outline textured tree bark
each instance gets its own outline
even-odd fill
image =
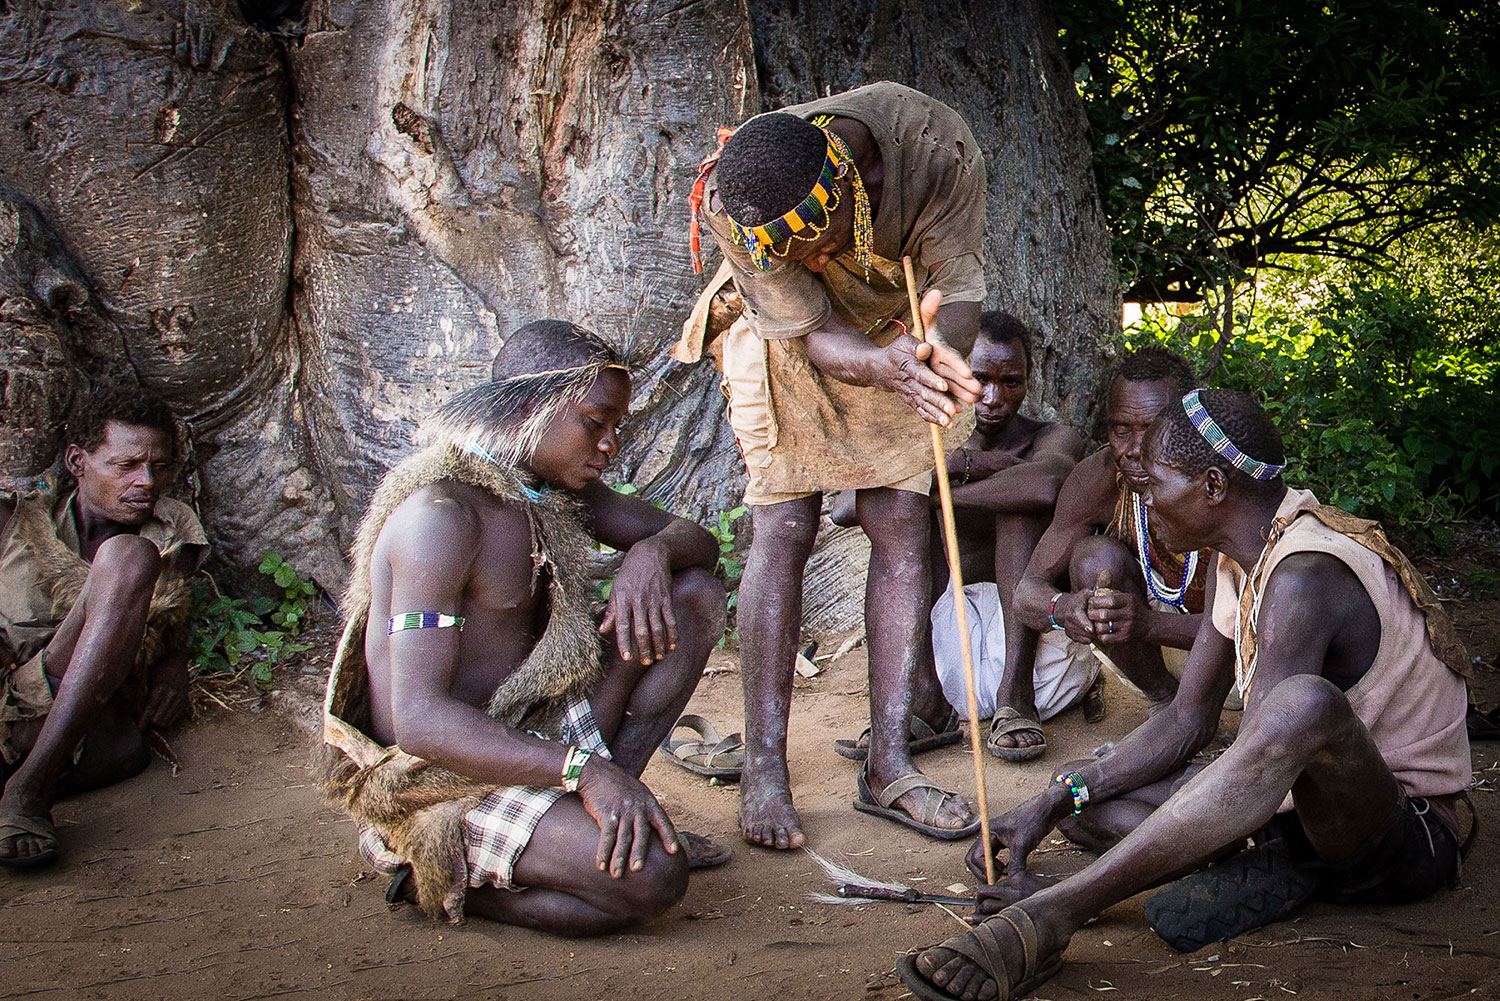
[[[506,333],[532,318],[566,316],[628,348],[639,374],[618,475],[677,512],[702,519],[737,503],[744,480],[712,366],[681,367],[665,355],[701,283],[688,266],[686,193],[718,126],[813,95],[887,77],[924,89],[964,112],[984,148],[991,178],[987,251],[994,300],[1040,324],[1039,401],[1074,422],[1091,420],[1093,362],[1120,315],[1104,224],[1092,189],[1084,122],[1046,10],[1034,0],[944,5],[839,0],[813,6],[731,0],[379,0],[311,0],[297,40],[277,40],[245,25],[233,0],[145,0],[132,4],[57,1],[0,8],[0,131],[20,140],[0,171],[0,376],[2,472],[18,480],[34,476],[56,455],[58,423],[75,391],[98,377],[131,378],[164,395],[191,424],[202,506],[222,564],[243,567],[276,548],[331,591],[343,586],[343,550],[379,476],[412,447],[421,415],[454,390],[481,380]],[[861,619],[863,537],[843,532],[824,543],[809,575],[808,627],[822,632]]]

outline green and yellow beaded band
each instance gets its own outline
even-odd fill
[[[581,749],[575,745],[570,745],[566,753],[561,773],[561,783],[564,790],[571,793],[577,791],[583,770],[592,755],[592,751]]]
[[[1054,784],[1066,784],[1070,791],[1073,803],[1073,815],[1080,815],[1083,808],[1090,800],[1090,794],[1086,784],[1079,772],[1073,772],[1065,775],[1054,777]]]

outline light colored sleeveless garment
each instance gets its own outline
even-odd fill
[[[1471,782],[1471,758],[1465,723],[1468,700],[1466,677],[1459,667],[1460,654],[1446,647],[1441,658],[1430,636],[1451,634],[1451,625],[1434,601],[1425,615],[1411,592],[1426,586],[1403,582],[1401,569],[1414,576],[1407,563],[1402,569],[1350,535],[1327,525],[1313,513],[1320,503],[1310,491],[1289,490],[1275,516],[1289,523],[1266,560],[1260,591],[1286,557],[1299,552],[1322,552],[1336,557],[1354,572],[1373,602],[1382,626],[1377,655],[1364,677],[1344,694],[1407,796],[1433,797],[1462,792]],[[1234,561],[1219,553],[1216,566],[1218,576],[1212,620],[1218,633],[1232,640],[1236,636],[1246,572]],[[1329,513],[1337,522],[1405,561],[1373,524],[1343,512]],[[1441,616],[1443,621],[1429,626],[1427,615]]]

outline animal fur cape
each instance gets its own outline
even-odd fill
[[[367,663],[364,654],[371,599],[370,562],[375,543],[388,517],[417,489],[444,480],[457,480],[524,508],[530,525],[534,587],[545,581],[551,606],[547,626],[528,657],[494,692],[486,711],[502,722],[556,737],[565,705],[590,690],[600,678],[600,641],[595,628],[588,571],[590,540],[583,527],[580,506],[569,495],[550,490],[539,500],[529,499],[516,469],[477,457],[446,439],[403,461],[384,478],[359,529],[353,551],[354,571],[344,604],[348,622],[335,655],[325,699],[321,778],[326,795],[361,824],[371,827],[394,852],[411,863],[419,904],[429,916],[461,921],[468,878],[463,831],[464,816],[497,786],[475,781],[392,747],[382,747],[366,734],[370,718]]]
[[[53,615],[64,615],[76,604],[89,574],[90,564],[66,547],[58,537],[49,508],[44,502],[45,494],[22,497],[17,503],[12,517],[16,520],[16,538],[32,550],[38,585],[51,600]],[[129,709],[139,710],[144,702],[149,668],[157,662],[170,645],[181,637],[189,615],[191,592],[182,576],[168,566],[164,566],[153,591],[145,630],[138,652],[135,668],[119,690]]]

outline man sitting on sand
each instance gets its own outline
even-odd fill
[[[175,723],[187,708],[188,658],[185,627],[190,597],[182,578],[196,570],[206,553],[206,539],[198,519],[187,505],[160,495],[176,465],[176,429],[168,407],[140,390],[108,387],[85,396],[68,424],[63,464],[73,484],[68,490],[48,481],[40,490],[19,497],[0,495],[0,772],[6,779],[0,803],[0,866],[26,867],[54,860],[58,850],[50,811],[56,797],[116,783],[143,770],[150,761],[143,730]]]
[[[413,899],[431,916],[473,913],[562,935],[596,935],[650,920],[676,903],[684,893],[691,854],[705,855],[702,839],[688,850],[639,774],[690,698],[723,625],[725,592],[712,574],[718,547],[704,529],[606,487],[599,478],[618,447],[617,430],[629,403],[630,377],[614,352],[597,337],[567,322],[541,320],[515,331],[496,358],[493,381],[458,394],[439,411],[426,448],[391,470],[377,491],[354,545],[354,573],[345,603],[350,620],[331,672],[325,716],[325,787],[361,826],[361,848],[373,866],[396,875],[387,897]],[[589,571],[593,539],[625,553],[601,623],[595,625]]]
[[[1149,698],[1154,712],[1169,703],[1178,686],[1163,657],[1163,647],[1183,651],[1189,648],[1202,620],[1205,567],[1196,552],[1185,559],[1160,546],[1140,497],[1145,483],[1141,454],[1146,431],[1158,414],[1192,388],[1195,378],[1191,365],[1181,356],[1152,344],[1124,356],[1113,373],[1107,405],[1107,445],[1078,463],[1059,492],[1053,521],[1042,536],[1016,589],[1015,604],[1019,618],[1033,629],[1066,633],[1067,640],[1103,651],[1124,678]],[[1006,725],[1017,746],[1041,742],[1040,724],[1021,720]],[[1098,588],[1103,573],[1111,587]]]
[[[1174,701],[1101,758],[1067,765],[1045,791],[996,820],[977,852],[1009,846],[1009,875],[980,894],[980,912],[995,914],[974,930],[902,961],[902,974],[918,998],[1020,998],[1056,972],[1072,934],[1102,910],[1152,886],[1179,879],[1146,905],[1152,924],[1174,947],[1189,951],[1278,919],[1313,893],[1337,902],[1384,905],[1418,900],[1455,881],[1460,853],[1456,805],[1472,777],[1465,725],[1467,657],[1436,597],[1376,524],[1320,504],[1310,492],[1287,488],[1278,477],[1285,461],[1281,437],[1265,412],[1244,393],[1196,389],[1156,422],[1143,461],[1145,499],[1161,546],[1176,552],[1208,546],[1218,552],[1210,604]],[[1047,887],[1025,869],[1027,855],[1056,826],[1077,842],[1108,853],[1076,875]],[[1221,702],[1232,684],[1246,697],[1245,720],[1232,746],[1211,765],[1183,767],[1216,731]],[[1256,848],[1240,851],[1246,837],[1258,832]]]

